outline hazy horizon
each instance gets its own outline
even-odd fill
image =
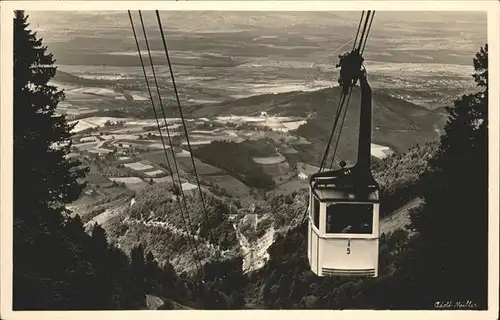
[[[350,49],[348,42],[354,38],[361,12],[357,11],[323,12],[229,11],[160,11],[177,78],[181,87],[190,87],[189,98],[199,101],[216,101],[258,94],[299,90],[314,90],[336,85],[338,54]],[[364,54],[373,87],[396,97],[434,108],[447,104],[458,94],[474,87],[471,75],[473,55],[487,42],[487,27],[486,12],[391,12],[377,11]],[[56,58],[59,70],[83,77],[119,79],[133,78],[141,82],[140,65],[127,11],[102,12],[42,11],[28,12],[32,28],[38,31]],[[155,15],[153,11],[143,11],[144,22],[153,55],[160,74],[165,66],[162,45]],[[133,12],[135,24],[142,50],[146,50],[137,12]]]

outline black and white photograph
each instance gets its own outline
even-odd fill
[[[174,311],[240,310],[243,318],[248,310],[332,310],[415,311],[414,318],[429,317],[416,311],[431,311],[455,320],[451,311],[468,311],[470,319],[498,319],[498,123],[499,1],[424,2],[406,7],[400,2],[274,1],[189,1],[139,2],[135,7],[115,1],[87,1],[80,9],[69,1],[7,1],[2,4],[2,106],[2,225],[2,319],[21,319],[23,311],[54,311],[58,318],[72,318],[65,311],[149,310],[155,313],[131,313],[126,317],[184,316]],[[322,317],[341,317],[336,312]]]

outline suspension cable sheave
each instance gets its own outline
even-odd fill
[[[335,140],[335,145],[331,159],[330,166],[330,170],[332,170],[334,161],[341,135],[348,106],[352,92],[352,90],[358,79],[356,79],[350,83],[342,84],[339,79],[340,86],[344,86],[340,93],[339,102],[335,116],[331,132],[325,148],[319,168],[313,176],[318,174],[326,168],[326,163],[329,157],[330,147],[336,132],[339,119],[343,110],[344,112],[337,137]],[[339,55],[340,63],[336,65],[341,68],[341,76],[342,74],[343,58],[349,55],[357,52],[361,59],[361,63],[358,69],[361,68],[363,60],[361,56],[367,43],[368,37],[372,24],[375,12],[368,10],[365,16],[365,11],[362,11],[353,43],[352,51],[343,55]],[[360,130],[358,140],[358,163],[360,159],[366,165],[366,158],[361,153],[367,153],[368,165],[369,167],[370,155],[370,144],[368,144],[368,152],[366,146],[365,142],[367,134],[364,129],[361,131],[364,122],[366,127],[366,120],[360,118]],[[310,204],[308,202],[303,214],[303,221],[307,218],[308,209]],[[368,125],[371,131],[371,123]],[[357,68],[351,67],[355,70]],[[371,114],[369,120],[371,121]]]

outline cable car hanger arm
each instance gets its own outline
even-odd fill
[[[344,175],[371,175],[370,164],[371,153],[372,101],[372,91],[367,79],[366,69],[361,65],[362,57],[354,50],[354,54],[348,60],[344,60],[340,63],[353,63],[349,65],[345,64],[340,67],[345,68],[341,75],[341,81],[344,87],[343,90],[349,90],[359,79],[361,92],[361,101],[359,125],[358,143],[357,160],[356,164],[350,168],[332,171],[317,172],[311,176],[311,181],[317,178],[326,178],[331,177],[334,172]]]

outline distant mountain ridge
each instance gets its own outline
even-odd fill
[[[340,94],[340,88],[329,88],[316,91],[306,92],[298,91],[275,94],[259,95],[241,99],[230,100],[215,104],[186,107],[186,113],[195,118],[233,115],[242,116],[260,116],[261,112],[265,112],[269,115],[303,117],[308,118],[308,122],[297,129],[295,133],[309,140],[312,144],[299,147],[303,153],[310,154],[312,158],[321,155],[330,133]],[[373,118],[372,133],[372,139],[373,143],[390,147],[397,152],[405,152],[414,145],[431,141],[438,138],[447,118],[440,108],[436,111],[429,110],[421,106],[380,93],[374,91],[372,97]],[[339,157],[343,159],[354,159],[357,144],[360,98],[359,88],[355,88],[352,94],[345,120],[340,143]],[[319,158],[313,161],[319,163]]]
[[[166,28],[204,30],[230,30],[236,27],[249,27],[253,28],[262,27],[273,27],[287,25],[330,26],[334,24],[345,24],[355,28],[359,16],[359,12],[305,11],[288,12],[258,11],[251,12],[235,11],[183,11],[181,16],[176,12],[160,11],[162,18],[169,23],[164,23]],[[121,28],[130,27],[126,11],[95,12],[91,11],[77,11],[60,13],[56,11],[49,14],[41,12],[35,12],[31,15],[42,25],[49,25],[55,21],[87,23],[99,23],[110,27]],[[421,22],[428,24],[441,24],[447,21],[455,21],[460,20],[472,25],[480,23],[480,18],[484,17],[484,13],[460,12],[421,12]],[[376,14],[380,19],[392,22],[408,22],[407,18],[415,14],[408,12],[400,12],[396,15],[392,13],[380,12]],[[155,25],[156,21],[154,14],[147,11],[143,13],[145,25],[150,26]]]
[[[68,72],[60,71],[62,70],[57,70],[53,80],[57,82],[66,83],[74,85],[91,86],[110,86],[116,83],[116,80],[94,79],[89,79],[78,76]]]

